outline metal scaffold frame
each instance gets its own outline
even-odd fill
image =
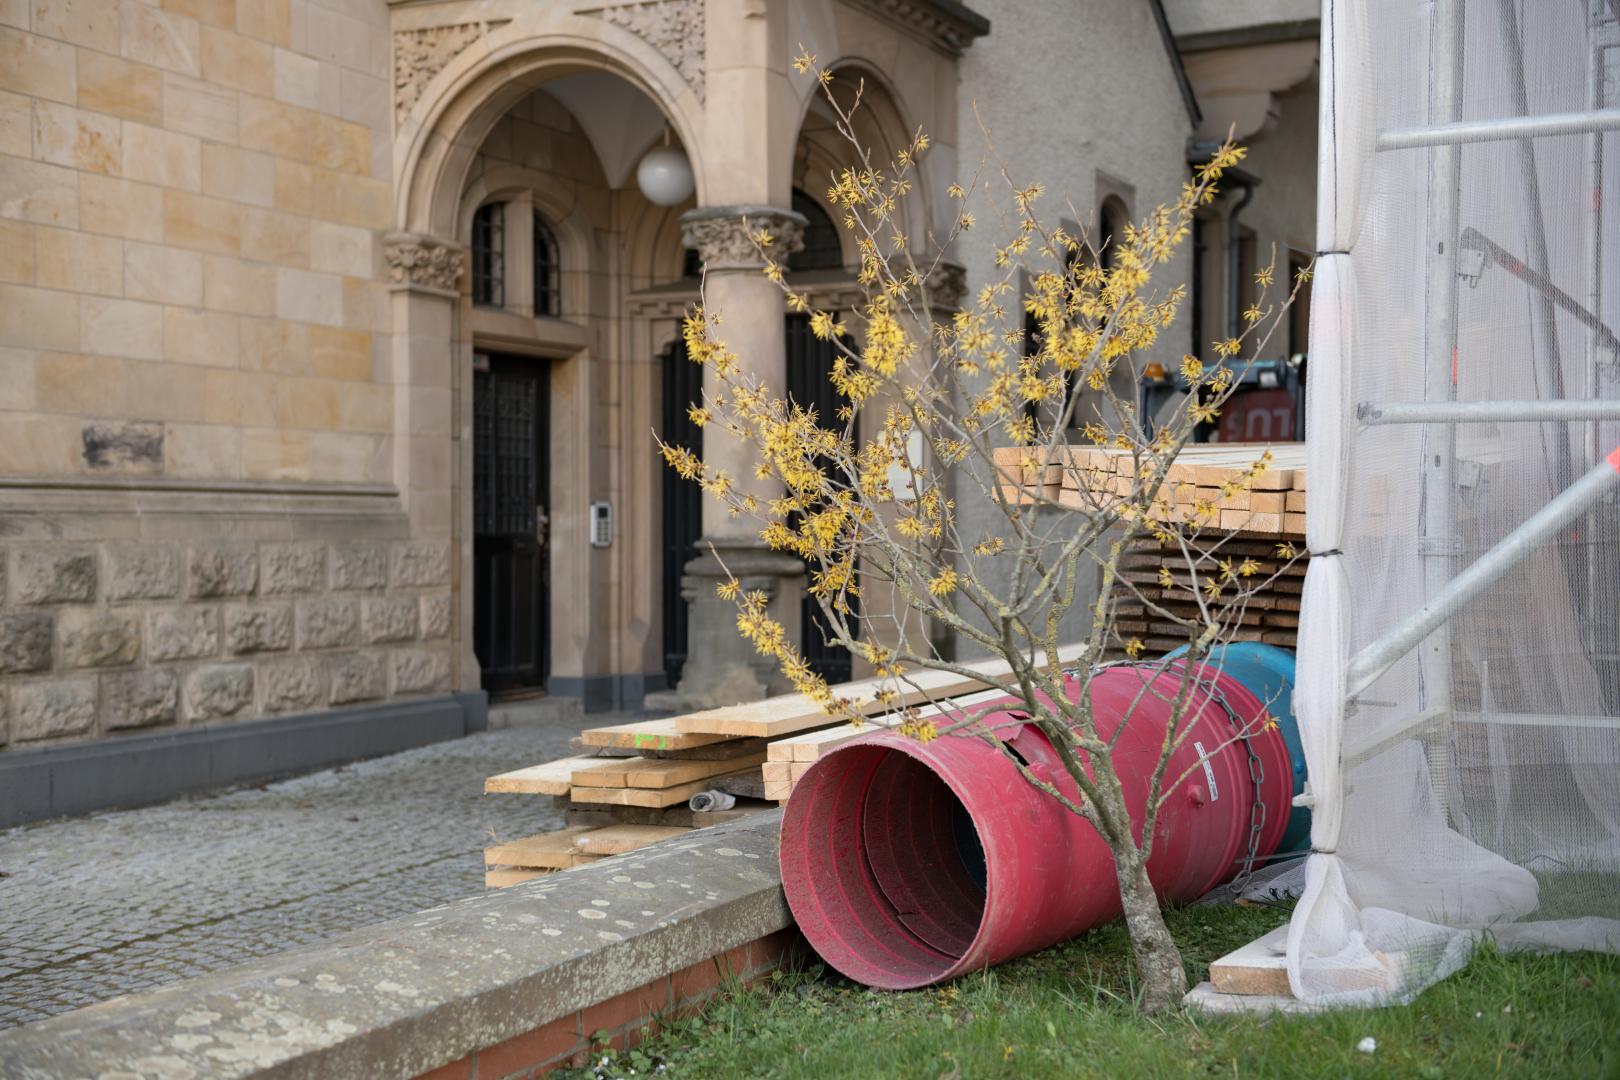
[[[1606,373],[1620,363],[1615,334],[1605,321],[1603,288],[1603,133],[1620,130],[1620,111],[1604,101],[1606,53],[1620,47],[1620,22],[1602,0],[1587,0],[1590,31],[1586,111],[1529,115],[1515,0],[1495,0],[1506,55],[1508,88],[1523,115],[1467,122],[1460,120],[1464,0],[1439,0],[1433,6],[1426,126],[1378,132],[1373,146],[1380,152],[1427,150],[1429,195],[1426,223],[1431,254],[1426,280],[1422,402],[1358,402],[1355,416],[1361,425],[1422,424],[1419,548],[1423,561],[1423,603],[1350,659],[1345,693],[1348,706],[1413,649],[1419,650],[1419,707],[1411,718],[1348,757],[1359,759],[1402,738],[1423,737],[1430,753],[1430,777],[1444,805],[1450,764],[1447,731],[1452,722],[1523,723],[1522,717],[1456,713],[1451,682],[1450,619],[1536,549],[1620,489],[1620,448],[1600,445],[1598,422],[1620,420],[1620,402],[1600,399]],[[1559,495],[1458,573],[1457,425],[1473,423],[1544,423],[1556,426],[1547,447]],[[1509,264],[1533,296],[1532,353],[1541,400],[1456,401],[1457,281],[1477,277],[1484,256]],[[1583,255],[1587,288],[1581,304],[1550,283],[1533,139],[1578,134],[1587,136],[1586,177],[1593,196]],[[1515,140],[1529,252],[1521,263],[1471,229],[1459,231],[1461,147],[1467,143]],[[1553,307],[1571,313],[1586,329],[1584,382],[1576,399],[1565,396]],[[1584,456],[1599,462],[1581,477],[1573,477],[1568,423],[1590,422]],[[1539,724],[1620,727],[1620,717],[1536,717]]]

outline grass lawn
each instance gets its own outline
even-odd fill
[[[1126,933],[1117,923],[1042,953],[929,990],[903,993],[872,992],[821,969],[781,973],[751,988],[731,988],[698,1016],[671,1022],[635,1051],[597,1054],[593,1067],[564,1074],[569,1077],[782,1078],[890,1077],[973,1080],[983,1077],[1133,1077],[1308,1076],[1470,1077],[1490,1075],[1620,1077],[1620,957],[1599,955],[1511,956],[1483,948],[1467,970],[1423,993],[1413,1006],[1297,1017],[1217,1018],[1188,1013],[1150,1019],[1134,1012]],[[1287,909],[1272,907],[1188,908],[1168,914],[1193,982],[1204,979],[1208,962],[1286,920]],[[1356,1048],[1369,1035],[1378,1043],[1371,1054]]]

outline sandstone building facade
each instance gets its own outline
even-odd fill
[[[1236,126],[1293,193],[1247,211],[1255,242],[1309,247],[1315,14],[1285,0],[1209,10],[1194,3],[854,0],[0,0],[0,824],[376,751],[478,727],[487,691],[580,696],[589,708],[640,707],[645,694],[679,685],[689,702],[768,690],[772,681],[732,639],[729,612],[708,604],[700,538],[773,590],[787,622],[797,626],[799,569],[761,551],[746,530],[668,486],[649,435],[677,424],[694,376],[682,371],[677,329],[706,265],[709,303],[729,313],[729,344],[779,383],[818,360],[763,277],[743,223],[769,222],[795,247],[794,277],[823,304],[853,299],[852,252],[818,201],[842,152],[811,78],[790,68],[801,45],[865,92],[863,137],[880,148],[902,145],[919,126],[933,135],[914,235],[946,231],[944,188],[984,150],[980,119],[1031,173],[1078,206],[1134,216],[1173,194],[1186,175],[1188,142]],[[695,196],[672,208],[649,202],[634,179],[641,155],[667,143],[691,161]],[[1220,296],[1224,204],[1213,209],[1203,276]],[[990,254],[968,243],[950,255],[970,285]]]

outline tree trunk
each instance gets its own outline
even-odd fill
[[[1159,1013],[1180,1007],[1188,988],[1185,971],[1179,951],[1164,921],[1159,901],[1148,879],[1145,866],[1138,853],[1116,852],[1116,865],[1124,912],[1138,973],[1143,986],[1142,1009],[1148,1013]]]

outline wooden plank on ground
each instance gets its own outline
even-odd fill
[[[636,721],[622,725],[585,729],[579,737],[588,745],[664,751],[693,749],[726,741],[729,736],[720,734],[686,732],[676,726],[676,717]]]
[[[570,757],[520,769],[487,778],[484,789],[486,793],[508,793],[566,795],[571,787],[571,776],[575,769],[601,763],[603,759],[587,757]]]
[[[573,785],[581,787],[613,787],[661,789],[724,775],[759,764],[766,759],[762,750],[745,758],[715,761],[632,758],[610,760],[607,764],[574,770]]]
[[[570,796],[577,803],[636,806],[645,807],[671,807],[685,802],[692,795],[707,788],[710,780],[706,779],[661,789],[574,787]]]
[[[574,864],[575,838],[591,830],[581,826],[571,826],[560,830],[536,835],[484,848],[484,859],[486,866],[500,865],[513,867],[562,869]]]
[[[1216,990],[1224,994],[1291,996],[1286,963],[1288,926],[1284,925],[1216,960],[1210,965],[1210,980]]]
[[[502,888],[538,878],[554,871],[547,869],[497,869],[486,869],[484,879],[486,888]]]
[[[691,829],[665,826],[614,825],[577,836],[575,846],[580,852],[597,855],[614,855],[636,850],[656,842],[689,833]]]
[[[674,718],[675,724],[681,732],[714,734],[724,736],[754,736],[770,738],[828,725],[829,719],[819,706],[802,695],[790,694],[743,705],[724,707]],[[932,699],[956,696],[985,689],[985,678],[1002,678],[1010,674],[1010,665],[1003,659],[976,662],[972,665],[984,678],[971,678],[953,672],[924,669],[911,672],[911,682],[900,685],[898,705],[916,704]],[[841,695],[858,699],[868,697],[882,687],[883,680],[873,679],[838,686]],[[1067,663],[1079,659],[1086,647],[1081,644],[1070,644],[1059,650],[1060,661]],[[863,706],[870,714],[888,709],[872,700]]]

